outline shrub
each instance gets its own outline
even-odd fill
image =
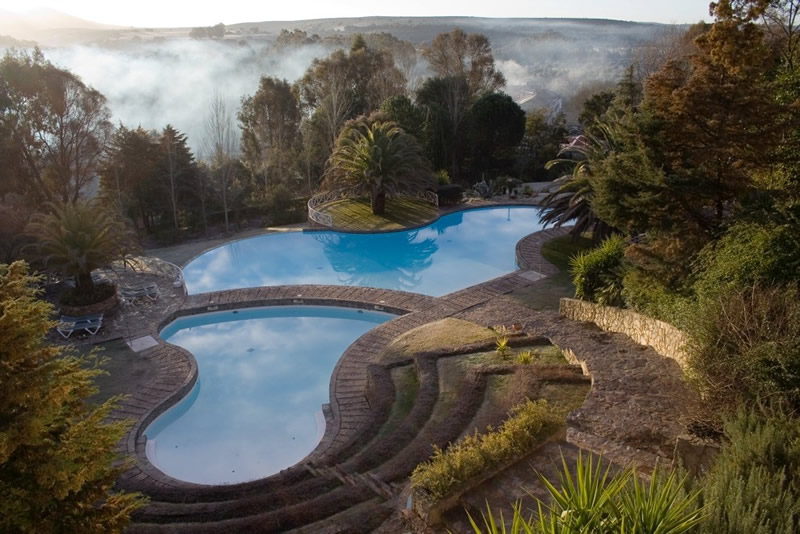
[[[440,186],[451,184],[451,179],[447,170],[446,169],[442,169],[434,173],[436,180],[437,185]]]
[[[687,296],[666,286],[659,278],[639,268],[632,268],[625,273],[622,282],[623,287],[622,294],[625,306],[635,310],[643,314],[672,324],[680,328],[686,324],[687,316],[695,302]]]
[[[690,336],[689,359],[691,374],[713,415],[717,417],[733,410],[742,403],[751,402],[760,397],[783,401],[795,408],[800,408],[800,304],[798,290],[793,287],[764,288],[755,286],[747,290],[729,292],[712,299],[705,299],[700,302],[687,329]]]
[[[34,286],[40,280],[29,275],[27,264],[17,262],[10,265],[0,265],[0,421],[0,532],[119,533],[127,525],[131,513],[144,504],[139,495],[113,491],[115,482],[125,467],[119,460],[117,447],[128,426],[127,422],[110,417],[118,397],[95,407],[85,400],[97,391],[92,379],[101,373],[98,358],[79,358],[64,347],[45,343],[45,337],[54,325],[49,319],[53,307],[39,298]]]
[[[683,488],[686,478],[680,479],[673,470],[668,476],[656,471],[649,483],[642,482],[631,468],[612,476],[610,466],[603,468],[601,460],[595,463],[592,456],[579,454],[575,468],[571,469],[562,456],[562,469],[559,473],[559,488],[540,474],[540,479],[550,495],[552,504],[546,505],[538,500],[538,520],[523,518],[519,502],[514,507],[510,534],[517,534],[537,532],[543,534],[659,534],[663,533],[680,534],[693,531],[703,519],[704,510],[697,507],[698,492],[687,494]],[[475,533],[499,534],[507,532],[502,521],[496,522],[489,508],[483,516],[483,528],[470,516],[470,522]]]
[[[530,365],[533,361],[533,356],[530,350],[529,350],[518,353],[516,362],[523,365]]]
[[[707,518],[700,531],[711,534],[788,534],[800,531],[800,421],[775,407],[759,407],[749,410],[741,410],[725,424],[724,432],[728,442],[701,483],[703,491],[702,498],[708,510]]]
[[[731,227],[721,239],[708,245],[699,253],[695,268],[697,279],[694,285],[695,291],[699,296],[710,297],[733,290],[738,290],[757,284],[762,285],[796,282],[800,277],[800,249],[792,236],[796,231],[787,225],[779,226],[769,226],[751,223],[740,223]]]
[[[496,430],[491,430],[485,434],[469,436],[443,450],[436,447],[430,460],[417,466],[411,476],[412,487],[425,491],[432,500],[439,500],[447,495],[474,477],[484,472],[525,453],[533,446],[556,429],[560,422],[544,400],[536,401],[528,400],[509,412],[509,418]]]
[[[598,247],[589,251],[582,252],[570,260],[570,264],[573,281],[576,291],[575,296],[580,299],[596,302],[600,304],[614,306],[623,304],[622,293],[622,281],[624,274],[624,254],[626,243],[622,237],[616,235],[608,238]]]

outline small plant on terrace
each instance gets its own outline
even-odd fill
[[[508,344],[508,337],[504,336],[497,338],[496,343],[496,351],[497,355],[504,359],[506,359],[510,353],[511,349]]]
[[[516,360],[518,364],[527,365],[531,364],[533,361],[533,356],[531,350],[520,352],[517,356]]]

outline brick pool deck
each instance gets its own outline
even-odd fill
[[[619,334],[606,334],[591,324],[568,321],[554,312],[540,312],[519,305],[505,295],[559,272],[541,256],[541,246],[547,241],[566,234],[567,229],[549,229],[526,236],[515,246],[519,271],[437,298],[413,293],[361,287],[310,285],[274,286],[221,291],[174,298],[142,315],[129,338],[151,336],[157,345],[139,352],[157,368],[157,378],[128,398],[112,416],[116,418],[137,420],[120,446],[120,452],[134,458],[134,463],[119,479],[125,489],[179,492],[201,486],[170,478],[147,460],[144,431],[155,418],[186,395],[197,379],[197,364],[190,352],[164,342],[158,335],[161,328],[179,316],[259,306],[296,305],[336,305],[391,312],[399,316],[380,325],[360,337],[343,354],[331,375],[329,404],[323,407],[327,427],[321,443],[297,466],[335,463],[336,456],[354,442],[377,417],[369,396],[369,366],[391,341],[408,330],[447,317],[457,317],[486,325],[520,322],[574,356],[592,378],[592,388],[582,408],[569,415],[567,440],[621,462],[635,461],[648,467],[669,455],[664,446],[683,432],[687,401],[692,394],[682,382],[682,373],[677,364]],[[256,487],[274,477],[234,486]]]

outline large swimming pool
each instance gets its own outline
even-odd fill
[[[162,338],[191,352],[198,362],[198,381],[187,397],[158,417],[146,430],[148,459],[160,470],[179,480],[208,484],[236,483],[265,477],[297,463],[314,449],[326,429],[320,406],[329,401],[329,381],[336,363],[348,346],[364,333],[394,316],[388,314],[345,308],[302,306],[277,306],[190,316],[176,320],[161,332]]]
[[[523,236],[542,229],[538,207],[517,206],[487,208],[463,211],[444,216],[430,225],[417,230],[375,234],[360,234],[329,232],[293,232],[265,235],[233,242],[203,253],[184,267],[187,290],[192,294],[218,290],[271,285],[306,284],[352,285],[411,291],[434,296],[440,296],[515,271],[515,245]]]

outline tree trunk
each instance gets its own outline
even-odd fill
[[[79,292],[83,294],[90,293],[94,290],[94,284],[93,280],[91,276],[91,272],[82,272],[77,274],[76,279],[76,288]]]
[[[372,211],[374,215],[383,215],[385,211],[386,199],[386,195],[384,191],[377,191],[372,194],[371,205]]]

